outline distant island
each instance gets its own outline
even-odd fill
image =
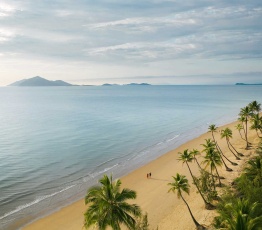
[[[123,84],[124,87],[125,86],[148,86],[151,84],[145,83],[130,83],[128,84]],[[101,86],[123,86],[119,84],[112,84],[106,83]]]
[[[32,87],[51,86],[94,86],[92,85],[73,85],[64,81],[60,80],[56,80],[54,81],[48,80],[39,76],[35,76],[37,77],[34,77],[17,81],[7,86],[23,86]],[[106,83],[101,86],[147,86],[151,84],[145,83],[131,83],[122,85],[118,84],[112,84]]]
[[[18,81],[17,81],[7,86],[31,86],[29,87],[38,86],[73,86],[73,85],[68,83],[61,80],[51,81],[38,76],[27,79],[25,79]]]
[[[242,83],[237,83],[234,85],[262,85],[262,83],[256,83],[252,84]]]

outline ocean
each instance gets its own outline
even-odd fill
[[[0,87],[0,94],[0,229],[16,229],[15,224],[22,225],[40,216],[53,211],[72,202],[84,197],[88,188],[93,185],[105,174],[112,174],[114,178],[118,178],[207,131],[209,125],[214,123],[218,126],[236,120],[241,107],[254,100],[262,103],[262,86],[233,86],[107,86],[63,87]]]

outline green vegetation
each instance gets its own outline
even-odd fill
[[[132,190],[126,188],[120,191],[121,180],[112,181],[112,175],[109,179],[105,174],[104,177],[99,181],[102,186],[96,186],[89,189],[87,194],[85,198],[85,203],[90,205],[84,215],[85,217],[85,221],[84,226],[87,228],[92,225],[96,225],[99,230],[103,230],[110,226],[115,230],[121,230],[120,226],[121,224],[125,225],[128,229],[135,229],[136,223],[136,218],[141,216],[141,211],[140,207],[134,204],[130,204],[126,202],[127,199],[136,199],[136,192]]]
[[[183,153],[179,152],[178,155],[179,153],[179,158],[178,160],[183,162],[181,163],[186,163],[187,166],[189,170],[191,176],[193,180],[195,185],[196,185],[197,189],[203,200],[205,204],[206,209],[213,209],[213,205],[208,202],[203,195],[196,182],[192,172],[190,168],[188,163],[192,162],[194,160],[194,156],[191,151],[190,153],[187,148]]]
[[[237,160],[241,160],[240,159],[234,152],[231,148],[233,148],[235,151],[235,149],[231,143],[230,143],[229,139],[232,138],[232,130],[228,128],[224,128],[226,129],[221,130],[221,138],[226,138],[227,143],[228,147],[228,148],[235,157]],[[241,155],[237,152],[237,153],[239,156]]]
[[[217,143],[216,139],[215,141],[214,133],[217,132],[217,128],[215,124],[211,124],[209,127],[209,132],[213,133],[212,134],[213,141],[215,144],[217,150],[221,158],[222,162],[224,165],[227,171],[233,171],[232,169],[227,166],[223,158],[223,157],[229,162],[233,165],[237,165],[237,164],[231,161],[226,157]]]
[[[202,144],[205,155],[201,164],[205,166],[203,170],[197,158],[201,156],[200,151],[196,149],[189,151],[188,149],[178,153],[179,157],[178,160],[186,164],[195,185],[205,204],[205,208],[210,210],[216,208],[218,215],[214,218],[213,225],[214,229],[245,230],[262,230],[262,140],[255,152],[252,156],[246,163],[241,175],[235,179],[230,187],[225,186],[217,191],[216,184],[222,185],[220,176],[216,167],[224,165],[227,171],[232,171],[224,162],[223,157],[233,165],[237,165],[226,157],[215,140],[214,134],[217,130],[217,126],[213,124],[209,126],[209,131],[212,135],[212,139],[206,139],[204,144]],[[120,191],[121,181],[117,180],[113,182],[112,177],[105,176],[99,181],[101,185],[89,189],[85,198],[85,203],[90,205],[84,215],[85,219],[84,226],[87,228],[94,225],[100,230],[104,230],[110,227],[115,230],[120,230],[120,226],[125,226],[129,229],[136,230],[149,230],[147,214],[143,215],[139,206],[125,202],[127,199],[136,199],[136,192],[129,189],[124,189]],[[259,102],[253,101],[240,110],[239,119],[240,123],[235,126],[241,137],[246,143],[246,150],[253,146],[248,141],[248,122],[250,122],[250,129],[256,130],[258,138],[262,132],[262,117],[258,116],[261,110]],[[189,190],[190,186],[187,177],[178,173],[173,178],[172,182],[167,184],[172,187],[168,191],[176,193],[178,198],[183,200],[187,207],[193,221],[197,229],[207,229],[203,225],[199,224],[195,218],[188,204],[183,196],[183,192],[189,194]],[[238,157],[244,155],[239,153],[230,142],[233,133],[231,129],[226,128],[221,131],[221,137],[226,139],[228,148],[236,158],[238,160],[242,160]],[[190,168],[189,163],[197,162],[200,173],[200,176],[195,176]],[[245,138],[243,138],[241,132],[243,130]],[[210,172],[206,171],[206,168],[210,168]],[[212,205],[214,200],[216,206]]]
[[[221,166],[222,164],[221,156],[220,155],[216,149],[215,144],[214,142],[209,139],[207,139],[206,142],[206,144],[203,144],[204,148],[204,150],[203,151],[207,154],[204,156],[204,160],[202,163],[206,165],[205,169],[206,168],[209,166],[210,166],[210,170],[212,177],[214,185],[215,187],[215,183],[213,171],[215,170],[219,181],[219,185],[220,187],[222,186],[219,174],[217,168],[217,166]],[[214,190],[215,188],[214,186]]]
[[[219,215],[214,220],[214,227],[217,229],[252,230],[262,230],[262,167],[262,157],[258,153],[258,155],[249,160],[241,176],[236,179],[234,183],[234,187],[231,189],[228,188],[224,193],[221,198],[221,202],[217,206],[217,211]]]
[[[244,130],[244,128],[242,124],[238,123],[235,127],[238,131],[240,135],[240,137],[244,140],[245,140],[242,135],[241,130]]]

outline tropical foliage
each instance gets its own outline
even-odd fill
[[[227,171],[233,171],[232,169],[228,167],[223,158],[223,157],[229,162],[233,165],[237,165],[237,164],[231,161],[226,157],[217,143],[216,139],[215,141],[214,133],[217,132],[217,128],[215,124],[211,124],[208,129],[210,130],[208,131],[212,133],[212,135],[213,141],[218,152],[221,158],[221,160],[225,167]]]
[[[232,138],[232,130],[228,128],[224,128],[226,129],[221,130],[221,138],[225,138],[227,142],[228,148],[238,161],[239,160],[241,159],[236,155],[232,149],[233,148],[235,150],[233,146],[230,142],[230,138]],[[238,156],[239,155],[241,154],[237,152]]]
[[[194,180],[196,184],[200,190],[201,192],[208,202],[212,202],[213,200],[217,200],[218,198],[218,194],[215,188],[213,176],[208,172],[205,170],[200,170],[200,176],[196,177],[197,176],[194,176],[195,180]]]
[[[124,188],[123,190],[120,190],[121,180],[112,181],[112,175],[110,178],[105,174],[104,177],[99,181],[102,186],[96,186],[89,189],[85,198],[85,203],[90,205],[84,215],[85,219],[84,226],[87,228],[92,225],[96,225],[99,230],[104,230],[109,226],[116,230],[120,230],[121,223],[129,229],[134,229],[136,225],[136,218],[141,216],[141,211],[140,207],[134,204],[126,203],[127,200],[136,198],[136,192],[132,190]]]
[[[247,128],[249,118],[253,115],[253,113],[250,107],[251,106],[247,106],[243,108],[241,108],[239,115],[240,116],[242,121],[244,121],[245,125],[245,130],[244,128],[245,132],[246,148],[247,150],[249,146],[248,137],[248,126]]]
[[[203,144],[204,148],[205,147],[203,151],[207,154],[204,156],[204,160],[205,161],[201,162],[207,166],[204,168],[210,167],[210,170],[214,184],[215,187],[215,183],[213,171],[215,170],[217,177],[219,181],[219,185],[221,186],[221,182],[219,174],[217,168],[217,166],[221,166],[222,164],[221,156],[220,155],[216,149],[215,146],[214,142],[209,139],[206,139],[206,144]],[[214,186],[214,190],[215,188]]]
[[[255,154],[252,153],[252,158],[247,161],[241,175],[232,182],[232,186],[223,188],[217,190],[216,184],[221,185],[221,180],[217,167],[224,165],[227,171],[232,171],[225,163],[224,158],[234,165],[238,165],[229,160],[221,150],[216,140],[214,135],[217,131],[217,126],[213,124],[209,126],[209,131],[212,135],[212,139],[206,139],[203,145],[202,157],[200,151],[196,149],[190,151],[187,149],[178,153],[179,157],[178,160],[186,164],[195,185],[205,204],[206,209],[217,209],[218,216],[214,218],[213,226],[217,229],[242,230],[262,230],[262,142],[259,144]],[[135,204],[131,204],[128,200],[136,198],[136,192],[126,188],[120,190],[121,180],[112,181],[112,177],[105,176],[99,180],[100,185],[89,189],[85,198],[85,203],[89,206],[84,215],[85,219],[83,224],[87,228],[94,226],[100,230],[111,228],[115,230],[120,230],[123,225],[126,229],[138,230],[149,230],[148,218],[147,214],[143,215],[139,206]],[[261,106],[257,101],[253,101],[240,110],[239,119],[240,123],[235,126],[241,137],[246,143],[246,149],[253,147],[248,140],[248,127],[256,131],[259,138],[262,133],[262,117],[260,117]],[[207,229],[196,220],[190,207],[183,195],[184,193],[189,194],[190,188],[187,178],[183,175],[177,173],[168,184],[170,187],[169,192],[176,193],[178,198],[183,200],[197,229]],[[228,148],[237,159],[240,160],[239,156],[244,156],[236,150],[230,141],[233,133],[231,129],[227,128],[220,131],[220,137],[226,139]],[[197,163],[199,171],[198,176],[194,175],[190,166],[191,163]],[[200,156],[203,160],[200,164],[198,161]],[[214,201],[215,206],[210,202]],[[204,168],[199,165],[203,164]]]
[[[262,171],[261,167],[262,159],[258,152],[257,156],[249,160],[241,176],[236,179],[234,183],[234,190],[227,190],[222,197],[222,201],[217,205],[217,209],[219,214],[214,221],[214,225],[217,229],[256,230],[262,230]]]
[[[185,150],[181,153],[182,152],[177,153],[179,154],[179,156],[178,160],[181,161],[183,162],[181,163],[186,163],[187,166],[191,176],[193,180],[195,185],[196,185],[197,189],[203,200],[205,204],[206,209],[212,209],[214,208],[213,205],[208,202],[203,195],[200,190],[195,180],[195,177],[194,177],[192,172],[190,168],[188,163],[192,162],[194,159],[194,157],[191,151],[190,153],[187,148],[186,150]]]

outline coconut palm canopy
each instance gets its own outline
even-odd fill
[[[140,207],[134,204],[126,203],[127,200],[136,198],[136,192],[132,190],[125,188],[120,191],[121,182],[120,180],[112,181],[112,175],[110,178],[105,174],[104,177],[99,181],[102,186],[96,186],[89,189],[85,198],[85,203],[90,205],[87,210],[85,214],[85,222],[84,224],[86,228],[92,225],[96,225],[100,230],[104,230],[109,226],[116,230],[120,230],[120,224],[126,225],[128,229],[134,229],[136,222],[136,217],[139,217],[141,215],[141,211]]]

